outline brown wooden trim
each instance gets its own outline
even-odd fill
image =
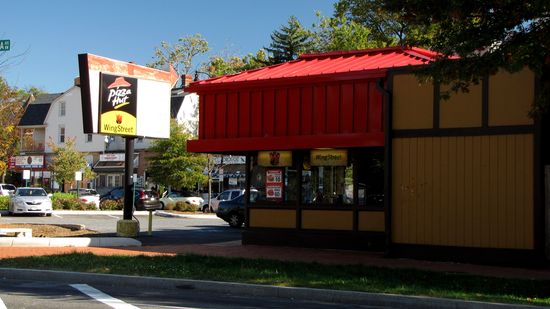
[[[242,245],[266,245],[298,247],[337,249],[357,250],[384,251],[384,233],[376,232],[337,231],[309,230],[281,229],[263,228],[249,228],[242,232]]]
[[[399,244],[393,243],[390,257],[394,257],[441,261],[446,261],[507,266],[540,267],[546,266],[546,262],[543,255],[540,255],[536,250],[514,249],[482,248],[423,245]]]
[[[423,129],[401,130],[393,130],[392,134],[395,137],[434,137],[457,136],[470,136],[491,135],[514,134],[520,134],[535,133],[535,125],[518,125],[516,126],[498,126],[485,128],[481,127],[473,128],[459,128],[437,129]]]
[[[534,249],[544,258],[546,249],[545,234],[545,226],[546,222],[545,217],[545,190],[544,186],[545,182],[543,156],[543,139],[544,135],[543,126],[543,120],[546,115],[537,115],[534,119],[535,134],[534,138],[533,165],[533,195],[534,209],[533,213],[534,231]],[[534,86],[535,98],[539,95],[540,87],[540,77],[536,75]]]
[[[439,129],[440,127],[440,110],[441,102],[440,87],[440,83],[434,83],[433,86],[433,129]]]
[[[244,204],[245,206],[245,223],[244,227],[249,229],[250,208],[250,202],[249,204],[250,199],[251,177],[251,155],[249,154],[247,155],[246,156],[245,163],[246,167],[245,182],[245,187],[246,187]]]
[[[377,79],[377,89],[383,94],[384,124],[384,206],[385,228],[385,253],[388,254],[390,252],[392,244],[392,236],[391,232],[392,222],[391,218],[392,212],[392,198],[391,200],[392,190],[391,186],[392,180],[392,156],[393,120],[392,113],[393,82],[396,71],[390,71],[386,80],[386,88],[383,87],[383,79]]]
[[[488,128],[489,126],[489,76],[485,76],[482,80],[482,128]]]

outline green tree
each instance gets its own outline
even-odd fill
[[[148,65],[155,68],[163,68],[170,64],[171,64],[179,75],[183,75],[190,74],[193,64],[193,58],[198,55],[206,53],[209,50],[208,43],[200,34],[194,34],[196,35],[179,38],[177,43],[173,45],[163,41],[160,47],[155,48],[155,54],[154,61]]]
[[[249,54],[241,58],[237,56],[233,56],[228,59],[226,59],[220,56],[211,57],[210,62],[206,65],[204,70],[208,72],[209,77],[213,77],[225,75],[235,74],[244,71],[248,70],[255,69],[265,66],[268,62],[267,56],[264,50],[260,49],[256,54]]]
[[[534,112],[548,111],[550,96],[550,2],[546,0],[524,1],[517,0],[501,1],[447,1],[444,6],[438,1],[433,0],[409,1],[386,0],[381,2],[381,8],[393,14],[399,14],[406,23],[421,27],[437,25],[433,36],[426,39],[426,44],[443,55],[423,73],[437,81],[446,83],[450,82],[454,91],[465,90],[473,83],[477,83],[482,77],[495,72],[500,68],[511,72],[515,72],[527,66],[535,72],[540,78],[541,91],[534,105]],[[449,59],[449,56],[456,56],[460,59]],[[342,0],[339,2],[357,2],[350,0]]]
[[[271,35],[271,42],[270,47],[265,48],[269,55],[269,64],[275,64],[282,63],[296,59],[300,54],[312,51],[311,32],[304,28],[295,16],[291,16],[288,21],[287,25],[283,25],[279,30],[274,31]]]
[[[320,16],[318,12],[317,15],[320,23],[314,24],[311,34],[313,38],[313,49],[317,52],[324,52],[344,50],[355,50],[382,47],[386,44],[383,42],[375,41],[371,39],[371,30],[367,27],[354,21],[349,21],[344,17],[338,17],[330,18]]]
[[[0,171],[1,181],[4,182],[5,177],[7,170],[9,158],[16,155],[18,151],[18,143],[20,135],[16,127],[23,113],[23,103],[29,95],[25,92],[9,86],[4,78],[0,77]]]
[[[66,138],[64,146],[58,146],[50,139],[48,146],[52,149],[53,155],[52,161],[49,165],[49,169],[54,175],[55,179],[58,183],[63,184],[63,191],[64,189],[64,184],[68,182],[71,186],[75,183],[75,171],[84,171],[84,175],[89,175],[89,172],[86,172],[87,167],[87,163],[85,159],[85,154],[82,153],[75,150],[75,138]]]
[[[170,130],[170,139],[154,140],[151,150],[156,154],[149,159],[149,174],[152,178],[154,182],[166,186],[171,186],[177,188],[183,188],[192,189],[199,183],[203,183],[208,179],[203,173],[204,169],[207,164],[207,159],[205,155],[187,152],[187,140],[192,137],[183,131],[185,130],[172,119]]]

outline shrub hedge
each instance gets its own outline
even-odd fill
[[[100,209],[103,210],[122,210],[124,206],[123,200],[121,199],[119,200],[106,200],[101,202],[100,205]]]
[[[52,206],[54,210],[90,210],[95,209],[94,205],[84,203],[84,202],[80,201],[78,197],[72,194],[68,193],[58,193],[53,193],[52,200]]]
[[[8,210],[8,206],[10,197],[8,196],[0,196],[0,210]]]

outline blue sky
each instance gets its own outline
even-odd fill
[[[335,0],[279,0],[273,1],[251,0],[204,0],[200,1],[184,0],[162,0],[156,1],[134,0],[97,0],[93,1],[77,0],[53,0],[45,1],[18,0],[3,2],[0,23],[0,39],[11,39],[11,50],[3,54],[0,59],[26,52],[20,63],[4,69],[0,74],[7,79],[9,85],[21,88],[36,86],[48,92],[63,92],[71,87],[74,79],[78,74],[78,53],[89,53],[124,61],[131,61],[144,65],[152,61],[155,47],[159,46],[161,41],[176,43],[178,38],[200,33],[209,43],[210,51],[208,55],[197,60],[194,66],[214,55],[235,55],[242,56],[269,45],[271,33],[285,24],[291,15],[296,16],[304,26],[310,27],[317,19],[315,12],[320,11],[323,16],[332,16]]]

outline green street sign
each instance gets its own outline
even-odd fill
[[[0,51],[9,51],[10,49],[10,40],[0,40]]]

